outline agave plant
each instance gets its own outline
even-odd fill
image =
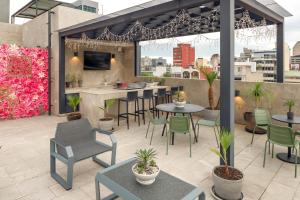
[[[152,167],[156,167],[156,162],[153,160],[155,159],[157,154],[155,150],[153,148],[149,149],[141,149],[135,152],[138,161],[137,170],[139,174],[146,172],[152,169],[150,168]]]
[[[173,97],[174,100],[178,102],[182,102],[186,101],[186,95],[184,91],[177,91]]]
[[[213,84],[216,79],[217,79],[218,75],[218,73],[217,72],[208,70],[208,68],[201,68],[200,70],[204,75],[206,79],[207,80],[209,85],[208,94],[209,105],[212,110],[216,109],[215,108],[214,103],[214,93]]]
[[[229,131],[224,129],[222,130],[221,130],[219,135],[220,149],[212,148],[211,147],[211,151],[221,158],[222,159],[224,163],[224,167],[226,176],[230,176],[229,171],[227,156],[227,152],[230,146],[234,140],[234,135]]]
[[[68,102],[67,102],[70,107],[72,108],[73,112],[76,112],[77,107],[80,103],[80,98],[79,96],[71,95],[72,96],[67,96],[67,98]]]

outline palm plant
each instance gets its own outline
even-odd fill
[[[141,149],[135,152],[138,161],[137,168],[137,172],[140,174],[145,173],[143,172],[151,171],[151,167],[156,167],[156,162],[153,160],[155,159],[157,154],[155,150],[152,148],[150,149]]]
[[[264,90],[263,85],[262,83],[256,83],[254,87],[250,89],[250,96],[252,96],[254,98],[255,102],[255,106],[256,108],[260,106],[258,105],[261,105],[263,97],[266,95],[266,91]]]
[[[207,80],[209,85],[208,94],[209,105],[212,110],[216,109],[215,108],[214,103],[214,93],[213,84],[216,79],[217,79],[218,75],[218,73],[217,72],[208,70],[208,68],[201,68],[200,70],[204,75],[206,79]]]
[[[292,109],[295,105],[295,100],[291,99],[287,100],[285,100],[287,101],[283,104],[288,107],[290,113],[291,111],[292,113]]]
[[[98,107],[104,111],[105,115],[107,115],[110,108],[114,105],[115,101],[115,99],[110,99],[105,101],[105,106],[103,107]]]
[[[76,112],[77,107],[80,103],[80,98],[79,96],[71,95],[72,96],[67,96],[67,100],[68,100],[67,104],[72,108],[73,112]]]
[[[230,176],[227,157],[227,152],[230,146],[234,140],[234,136],[230,131],[223,129],[222,131],[221,129],[219,136],[220,148],[219,150],[215,148],[211,148],[211,151],[221,158],[223,160],[224,164],[225,168],[224,166],[225,171],[224,172],[226,176]]]

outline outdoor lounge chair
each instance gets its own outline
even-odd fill
[[[92,157],[94,161],[104,167],[107,167],[115,164],[116,154],[116,149],[117,143],[115,138],[113,134],[109,132],[99,129],[92,128],[88,120],[86,119],[79,119],[81,120],[76,120],[62,123],[58,123],[56,131],[55,138],[50,139],[50,168],[51,176],[60,184],[67,190],[72,189],[73,175],[73,167],[74,163]],[[65,180],[58,174],[56,172],[56,159],[60,160],[67,165],[67,179]],[[112,144],[111,146],[96,140],[96,132],[107,135],[110,137]],[[110,165],[101,160],[95,157],[98,155],[109,151],[112,151],[111,161]]]

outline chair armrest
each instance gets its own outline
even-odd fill
[[[111,141],[113,145],[116,144],[117,144],[117,142],[116,138],[112,132],[103,130],[98,128],[93,128],[93,131],[97,133],[103,134],[109,136]]]
[[[297,136],[300,136],[300,130],[299,130],[295,132],[296,137]]]
[[[56,153],[57,155],[57,148],[54,148],[58,146],[61,148],[64,149],[67,155],[68,160],[69,159],[74,157],[73,150],[72,152],[72,147],[70,146],[66,146],[55,140],[55,138],[51,138],[50,141],[50,145],[51,145],[50,149],[50,153]]]
[[[103,130],[98,128],[93,128],[93,131],[103,134],[108,135],[114,134],[112,132]]]

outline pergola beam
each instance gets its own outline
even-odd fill
[[[276,81],[279,83],[283,83],[284,81],[284,56],[285,58],[284,51],[284,23],[278,23],[277,26],[277,40],[276,44],[277,48],[277,54],[276,52],[277,59],[276,76]]]

